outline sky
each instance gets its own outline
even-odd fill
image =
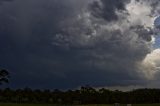
[[[88,85],[99,88],[99,87],[118,88],[128,88],[133,89],[139,87],[149,87],[160,88],[160,39],[159,35],[160,27],[160,16],[160,0],[0,0],[0,67],[9,70],[11,78],[9,84],[1,85],[13,88],[22,88],[27,87],[45,89],[73,89],[78,88],[81,86]]]

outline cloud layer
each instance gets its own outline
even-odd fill
[[[72,88],[87,84],[95,86],[123,86],[142,85],[146,85],[150,80],[154,78],[154,74],[159,73],[156,68],[160,66],[158,57],[159,49],[153,51],[154,35],[155,30],[153,25],[155,17],[159,14],[158,3],[154,1],[132,0],[70,0],[65,1],[53,0],[14,0],[14,1],[1,5],[0,16],[1,14],[0,21],[1,22],[0,29],[0,46],[2,49],[0,50],[1,66],[10,69],[12,72],[12,82],[11,86],[16,87],[20,87],[31,86],[35,88]]]

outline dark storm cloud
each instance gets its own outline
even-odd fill
[[[129,0],[99,0],[102,2],[96,1],[94,1],[90,6],[91,12],[92,10],[92,15],[94,15],[96,17],[103,18],[108,21],[113,21],[118,19],[119,18],[116,13],[118,11],[125,12],[126,10],[125,6],[127,6],[125,5],[131,1]]]
[[[52,82],[48,82],[48,86],[52,87],[59,87],[63,81],[65,76],[63,71],[71,71],[68,69],[72,66],[67,67],[68,63],[70,66],[72,61],[69,61],[72,54],[67,52],[52,45],[53,41],[52,42],[53,37],[57,33],[61,31],[61,26],[63,25],[63,21],[66,21],[76,16],[81,11],[80,9],[85,5],[86,1],[77,2],[70,0],[66,2],[63,2],[55,0],[41,0],[37,2],[36,0],[27,0],[21,1],[17,0],[11,4],[4,4],[1,10],[0,15],[1,13],[0,22],[1,22],[0,29],[0,34],[1,50],[0,54],[1,62],[1,67],[5,67],[11,70],[12,78],[12,86],[27,86],[33,85],[33,87],[40,86],[42,82],[47,81],[53,80]],[[76,2],[79,4],[75,7]]]
[[[4,10],[0,10],[0,48],[0,60],[1,67],[5,67],[11,70],[12,79],[11,86],[16,87],[21,87],[30,86],[36,88],[67,88],[76,87],[87,84],[95,86],[114,86],[144,84],[146,81],[142,74],[137,67],[137,63],[141,62],[150,51],[151,31],[148,31],[142,24],[138,25],[129,21],[129,14],[125,14],[129,11],[125,7],[131,0],[102,0],[98,1],[86,0],[69,0],[65,1],[55,0],[16,0],[10,4],[4,4],[1,8]]]
[[[138,26],[131,26],[131,30],[135,30],[135,31],[138,35],[139,37],[146,41],[150,42],[152,40],[152,36],[150,35],[153,35],[153,32],[151,28],[147,28],[147,29],[143,27],[145,26],[136,25]]]
[[[0,0],[0,4],[2,4],[4,2],[10,2],[15,0]]]
[[[85,75],[81,76],[93,76],[94,80],[90,77],[86,77],[90,80],[88,81],[85,79],[86,82],[92,81],[102,81],[106,82],[106,85],[110,83],[106,81],[111,80],[112,85],[117,85],[119,82],[119,85],[124,84],[129,84],[128,81],[129,79],[132,84],[137,83],[135,80],[147,82],[145,80],[140,78],[144,76],[140,71],[137,65],[139,63],[145,58],[147,54],[151,52],[152,28],[147,28],[142,24],[137,22],[140,20],[135,20],[135,22],[131,23],[128,18],[129,14],[124,13],[124,17],[123,18],[115,12],[119,10],[123,10],[127,11],[123,3],[117,3],[123,5],[121,6],[117,5],[113,0],[113,7],[103,1],[98,1],[90,5],[91,14],[87,13],[82,15],[80,19],[75,22],[75,24],[68,25],[67,27],[63,28],[64,30],[55,37],[56,41],[55,40],[57,46],[67,48],[70,52],[70,50],[75,51],[73,55],[76,57],[78,65],[86,67],[80,72],[85,72]],[[110,9],[111,13],[105,9],[103,9],[105,4]],[[121,27],[122,23],[126,24],[126,27]],[[115,24],[117,24],[118,28],[113,29]],[[93,72],[86,71],[87,67]],[[107,16],[106,13],[109,14],[107,19],[103,16]],[[99,17],[103,17],[103,20],[99,19]],[[67,71],[73,73],[76,71]],[[106,75],[106,77],[102,78],[103,75]],[[121,80],[118,80],[113,78],[117,78]],[[83,66],[82,63],[86,63]],[[106,28],[103,29],[104,25]],[[117,18],[112,18],[116,16]],[[108,27],[113,27],[111,29]],[[113,22],[114,24],[112,24],[112,20]],[[105,85],[104,83],[101,85]],[[98,13],[101,12],[101,14]],[[93,69],[94,66],[94,71]]]

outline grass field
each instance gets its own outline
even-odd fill
[[[0,104],[0,106],[70,106],[70,105],[61,105],[47,104]],[[160,104],[134,104],[131,106],[160,106]],[[76,106],[115,106],[113,105],[74,105]],[[122,104],[119,106],[125,106],[127,105],[122,105]],[[74,106],[72,104],[71,106]]]

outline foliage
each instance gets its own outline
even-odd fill
[[[116,102],[123,104],[131,103],[132,104],[141,104],[145,103],[149,104],[156,103],[160,103],[160,89],[139,89],[131,91],[126,92],[118,91],[119,90],[112,91],[104,88],[100,89],[96,89],[86,86],[88,87],[81,87],[81,89],[75,90],[71,90],[63,91],[56,89],[52,91],[50,90],[38,90],[40,89],[33,90],[29,88],[13,90],[9,88],[3,89],[0,90],[0,102],[3,103],[27,103],[46,104],[66,104],[70,105],[87,104],[109,104],[118,103]]]
[[[104,104],[100,105],[102,104],[96,105],[98,104],[84,105],[63,105],[49,104],[17,104],[11,103],[13,104],[9,103],[10,104],[0,104],[0,106],[115,106],[112,104],[108,105],[110,104]],[[160,104],[134,104],[131,106],[160,106]],[[121,104],[120,106],[127,106],[125,104]]]
[[[0,84],[4,83],[8,83],[9,81],[9,72],[7,70],[3,69],[1,69],[0,72]]]

